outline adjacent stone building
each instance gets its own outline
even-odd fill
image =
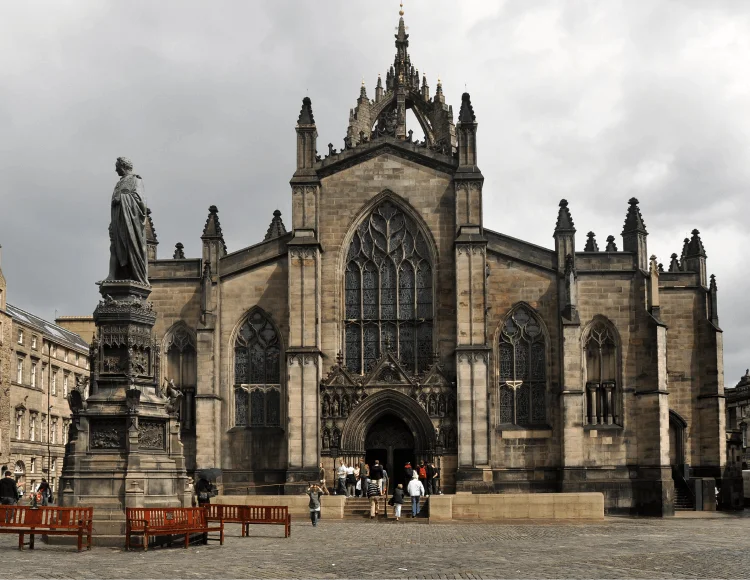
[[[750,430],[750,370],[747,370],[745,374],[736,385],[734,388],[727,388],[726,395],[727,429],[739,431],[741,439],[741,457],[740,459],[743,470],[747,470],[750,463],[750,449],[748,449],[748,437]]]
[[[443,491],[506,492],[602,491],[609,511],[672,514],[675,488],[693,477],[723,478],[726,458],[721,329],[718,324],[716,282],[707,273],[706,253],[697,229],[665,270],[647,250],[647,229],[636,198],[628,202],[620,247],[611,234],[601,250],[591,231],[582,252],[568,201],[560,201],[551,250],[488,229],[483,222],[483,176],[478,164],[477,119],[468,92],[462,95],[457,121],[439,80],[434,93],[411,61],[403,16],[397,29],[395,59],[370,99],[363,83],[340,152],[329,143],[320,155],[311,100],[305,97],[297,122],[296,170],[291,180],[292,217],[289,232],[276,211],[262,242],[228,253],[216,207],[211,205],[202,236],[202,256],[190,259],[178,243],[171,258],[158,258],[154,222],[147,223],[156,333],[162,337],[163,377],[172,378],[185,391],[181,427],[188,469],[217,468],[224,493],[293,493],[315,478],[321,461],[331,475],[335,458],[381,460],[396,482],[407,460],[435,460],[442,468]],[[416,141],[407,119],[417,123],[425,140]]]
[[[6,283],[0,269],[0,463],[13,471],[19,486],[27,493],[41,482],[42,477],[47,478],[54,492],[61,472],[70,417],[70,411],[66,396],[78,383],[85,384],[89,375],[89,346],[80,336],[11,305],[6,302]]]

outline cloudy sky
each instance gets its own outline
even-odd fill
[[[295,164],[295,123],[303,96],[311,97],[322,151],[330,141],[339,149],[364,76],[371,98],[378,73],[385,73],[393,58],[398,1],[318,0],[216,1],[5,1],[0,22],[0,233],[9,302],[43,316],[91,313],[97,301],[96,282],[107,274],[109,201],[116,178],[113,162],[118,155],[130,156],[144,181],[160,244],[160,257],[171,257],[175,242],[183,242],[188,256],[197,256],[208,206],[216,203],[230,252],[261,240],[276,207],[290,223],[290,180]],[[620,235],[629,197],[638,197],[649,234],[649,251],[666,264],[692,229],[699,228],[708,254],[708,270],[717,276],[727,384],[733,385],[750,364],[749,316],[745,259],[750,240],[750,3],[743,1],[554,2],[538,1],[407,0],[405,7],[413,63],[427,75],[432,92],[440,74],[447,100],[457,109],[464,87],[470,92],[479,124],[479,158],[485,181],[485,226],[551,248],[558,200],[568,198],[582,249],[587,231],[594,230],[602,247],[608,234]]]

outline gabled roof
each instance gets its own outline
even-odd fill
[[[6,310],[13,320],[27,327],[31,327],[44,335],[53,343],[63,345],[86,353],[90,350],[87,342],[77,334],[12,305],[8,303]]]

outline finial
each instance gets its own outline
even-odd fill
[[[442,82],[441,81],[441,77],[439,73],[438,72],[437,80],[437,84],[441,86]]]
[[[404,14],[403,5],[403,1],[400,2],[400,7],[399,14],[402,18]]]
[[[365,79],[363,75],[362,77],[361,86],[365,87]]]

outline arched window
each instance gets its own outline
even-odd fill
[[[376,207],[370,215],[357,229],[349,246],[345,276],[345,359],[347,368],[354,373],[363,374],[369,371],[385,349],[389,349],[396,354],[405,368],[415,373],[426,371],[432,361],[433,343],[433,295],[432,288],[433,268],[426,239],[414,221],[391,201],[384,201]]]
[[[586,336],[584,345],[586,361],[586,415],[587,423],[593,425],[618,424],[619,415],[617,401],[617,347],[615,331],[609,322],[604,320],[595,320],[590,327]]]
[[[247,319],[240,329],[235,342],[234,376],[235,408],[235,425],[257,427],[281,425],[280,410],[280,372],[281,354],[279,337],[274,325],[257,309]]]
[[[500,424],[531,425],[545,424],[546,420],[546,387],[547,383],[546,346],[541,324],[532,311],[523,305],[512,311],[501,328],[499,339],[499,390]]]
[[[164,350],[166,357],[167,366],[165,378],[174,381],[176,386],[182,391],[183,397],[179,414],[179,419],[182,431],[191,432],[195,431],[195,393],[197,385],[197,361],[195,333],[182,322],[178,322],[166,335]]]

